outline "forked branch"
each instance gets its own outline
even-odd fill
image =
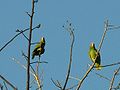
[[[21,34],[29,30],[31,28],[26,28],[28,29],[25,29],[18,33],[7,42],[4,46],[0,48],[0,52],[13,41],[16,39],[14,38],[16,38]],[[31,30],[35,30],[36,28],[40,28],[40,24],[36,26]],[[16,32],[18,31],[17,29]]]
[[[100,51],[101,48],[106,34],[108,30],[108,20],[106,20],[105,23],[104,29],[104,33],[103,34],[98,48],[97,53]],[[90,67],[83,77],[79,82],[77,87],[76,90],[79,90],[83,82],[93,68],[95,64],[95,61]],[[96,59],[98,55],[99,54],[97,54],[95,59],[96,61]]]
[[[30,27],[29,36],[28,49],[28,54],[27,58],[28,56],[27,67],[27,77],[26,86],[26,90],[29,90],[30,84],[30,55],[31,45],[32,31],[33,23],[34,9],[34,3],[35,5],[34,0],[32,0],[32,11],[30,17]]]
[[[112,89],[115,79],[116,76],[120,70],[120,66],[117,70],[114,71],[116,72],[114,72],[112,80],[111,79],[109,90],[113,90]]]
[[[19,90],[17,88],[6,79],[1,75],[0,74],[0,78],[13,88],[13,90]]]
[[[70,50],[70,60],[68,65],[68,69],[66,78],[65,83],[62,90],[65,90],[66,88],[66,86],[68,82],[70,74],[72,62],[72,55],[74,42],[75,37],[74,36],[74,31],[73,33],[74,30],[71,25],[71,24],[70,22],[68,28],[65,29],[69,32],[70,36],[71,43]],[[65,27],[64,26],[64,28],[65,28]]]

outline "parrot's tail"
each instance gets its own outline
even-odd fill
[[[95,62],[95,66],[96,70],[101,70],[102,68],[102,66],[100,64],[96,63]]]

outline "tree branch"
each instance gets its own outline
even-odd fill
[[[6,90],[8,90],[8,88],[5,82],[3,82],[4,85]]]
[[[97,54],[95,59],[96,61],[97,55],[98,57],[98,52],[99,52],[102,46],[106,33],[108,30],[108,20],[106,20],[104,26],[105,24],[104,28],[104,32],[101,39],[97,52]],[[95,62],[91,65],[93,66],[90,66],[90,67],[83,77],[79,82],[77,87],[76,90],[79,90],[83,82],[93,68],[95,64]]]
[[[17,90],[17,88],[13,85],[6,79],[1,75],[0,74],[0,78],[3,80],[9,85],[14,89],[12,90]]]
[[[34,12],[34,0],[32,0],[32,10],[30,18],[30,29],[29,36],[28,49],[28,55],[27,68],[27,77],[26,86],[26,90],[29,90],[30,84],[30,53],[31,45],[32,31],[33,20]]]
[[[41,87],[40,83],[39,83],[37,75],[33,67],[30,65],[31,68],[30,73],[32,75],[33,75],[37,83],[38,87]],[[13,58],[11,59],[14,61],[22,67],[27,71],[27,67],[19,62],[19,61]]]
[[[119,65],[120,63],[120,62],[116,62],[118,63],[114,63],[106,65],[100,66],[102,67],[106,67],[110,66]]]
[[[23,30],[21,31],[23,32],[20,32],[10,39],[4,46],[0,48],[0,52],[7,46],[17,37],[24,32],[28,31],[30,28],[28,28]],[[36,26],[31,30],[37,29],[35,28],[40,28],[40,24]]]
[[[3,86],[0,82],[0,89],[3,90]]]
[[[120,66],[117,70],[116,69],[113,75],[113,78],[111,80],[109,90],[113,90],[112,89],[114,82],[116,76],[120,70]]]
[[[65,90],[67,84],[69,79],[70,73],[72,62],[72,54],[74,42],[74,37],[75,39],[74,34],[73,30],[75,29],[71,28],[71,22],[66,30],[70,33],[71,46],[70,47],[70,61],[68,67],[67,76],[65,82],[65,83],[62,90]]]
[[[62,90],[62,87],[58,80],[57,81],[56,83],[51,77],[51,79],[52,81],[55,86]]]
[[[34,61],[36,62],[32,62],[29,64],[41,63],[49,63],[45,61]]]
[[[97,75],[101,78],[103,78],[109,81],[110,81],[110,79],[100,74],[96,73],[95,74]]]
[[[18,30],[15,32],[21,32],[24,37],[29,41],[28,37],[24,34],[22,30]]]
[[[86,73],[83,77],[79,82],[77,87],[76,90],[80,90],[79,89],[81,86],[83,82],[90,72],[93,68],[95,64],[95,61],[90,67]]]
[[[102,36],[102,38],[98,47],[98,51],[99,53],[102,46],[104,39],[108,30],[109,26],[108,20],[106,20],[104,24],[104,32]]]

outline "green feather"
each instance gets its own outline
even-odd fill
[[[44,50],[45,42],[45,38],[43,36],[40,41],[35,47],[32,53],[32,58],[33,60],[35,56],[39,56],[44,53],[45,49]]]
[[[101,64],[101,57],[100,57],[100,53],[99,52],[97,53],[97,49],[95,48],[95,44],[93,43],[90,44],[90,48],[88,54],[89,54],[89,56],[92,61],[92,62],[95,62],[95,65],[97,70],[100,70],[101,69],[101,65],[100,65]],[[99,54],[97,55],[97,54]],[[95,60],[96,59],[96,60]]]

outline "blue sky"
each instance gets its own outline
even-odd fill
[[[75,77],[82,78],[88,68],[87,64],[92,64],[88,57],[88,53],[89,47],[90,42],[95,42],[97,48],[98,47],[104,28],[104,22],[107,18],[111,24],[116,25],[120,25],[120,20],[119,22],[120,14],[120,9],[119,0],[51,0],[40,0],[35,6],[34,27],[40,23],[42,25],[41,28],[34,31],[33,34],[32,42],[36,42],[39,41],[40,37],[44,36],[46,39],[45,53],[42,55],[41,60],[48,61],[48,64],[42,64],[41,69],[44,73],[44,83],[43,90],[57,90],[57,89],[51,81],[51,77],[56,80],[58,80],[62,83],[64,83],[66,73],[69,60],[69,52],[70,46],[69,33],[62,28],[68,19],[72,23],[75,29],[74,31],[75,35],[75,41],[73,51],[73,60],[71,72],[71,76]],[[24,29],[29,27],[29,16],[25,13],[31,11],[31,1],[25,0],[14,0],[10,1],[2,0],[0,4],[0,12],[1,10],[0,18],[0,48],[11,38],[16,34],[16,29]],[[22,64],[26,64],[24,59],[22,56],[22,51],[27,54],[27,49],[28,43],[26,39],[21,35],[20,35],[8,46],[0,53],[0,74],[4,76],[20,89],[23,90],[25,89],[26,81],[26,71],[20,66],[13,61],[12,62],[12,58],[19,60]],[[104,65],[109,64],[120,61],[120,48],[119,50],[120,44],[119,40],[120,34],[120,29],[108,31],[101,50],[102,64]],[[98,73],[107,77],[111,79],[113,74],[114,70],[118,68],[118,66],[113,66],[115,67],[110,67],[104,68],[100,71],[95,70],[91,72],[82,85],[81,90],[108,90],[110,82],[102,78],[100,78],[94,73]],[[74,80],[70,80],[69,86],[77,83],[78,81]],[[119,81],[119,75],[116,79],[116,83]],[[33,50],[34,46],[30,49]],[[27,31],[25,34],[28,35]]]

